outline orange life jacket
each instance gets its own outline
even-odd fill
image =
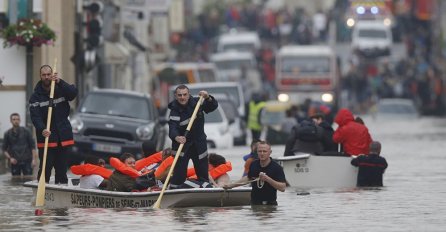
[[[155,173],[155,177],[158,179],[160,179],[162,173],[166,172],[164,171],[171,167],[172,163],[173,163],[174,157],[171,156],[165,159],[165,160],[161,162],[160,166],[156,169]]]
[[[122,162],[118,159],[113,157],[111,157],[109,161],[110,161],[110,165],[120,172],[133,178],[136,178],[140,176],[140,174],[137,170],[133,168],[128,166]]]
[[[136,170],[140,171],[142,169],[152,164],[161,162],[162,160],[162,151],[155,153],[145,158],[141,159],[137,161],[136,160],[135,166]]]
[[[108,179],[112,173],[112,171],[103,167],[97,165],[86,163],[88,164],[75,165],[70,168],[71,172],[76,175],[82,175],[82,176],[95,174],[100,176],[106,179]]]
[[[231,162],[227,161],[227,162],[209,170],[209,173],[214,180],[218,178],[223,175],[232,170],[232,166]],[[195,179],[197,179],[197,176],[196,176],[194,167],[188,169],[187,174],[188,178]]]
[[[248,158],[245,162],[244,167],[244,171],[243,176],[247,176],[247,174],[248,174],[251,163],[255,160],[253,157]]]

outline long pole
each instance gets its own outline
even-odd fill
[[[180,144],[180,145],[176,153],[175,157],[164,184],[160,194],[157,200],[153,206],[154,209],[159,209],[160,207],[161,201],[166,188],[168,185],[174,168],[181,152],[184,146],[184,144]],[[187,136],[188,132],[189,132],[196,117],[199,108],[202,103],[204,97],[200,96],[199,100],[196,105],[190,120],[186,129],[185,136]]]
[[[29,99],[32,93],[33,89],[33,48],[31,45],[27,45],[29,46],[26,46],[26,99]],[[32,131],[32,124],[29,109],[29,107],[27,107],[26,114],[26,119],[25,123],[26,127]],[[33,1],[27,1],[27,17],[29,18],[33,18]]]
[[[45,137],[44,149],[43,158],[42,162],[41,173],[38,185],[36,197],[36,207],[42,207],[45,203],[45,192],[46,182],[45,177],[46,163],[48,147],[49,137]],[[55,81],[53,80],[51,81],[50,96],[49,103],[47,120],[47,124],[46,128],[49,132],[50,128],[52,115],[52,104],[54,95]],[[54,64],[53,75],[56,71],[57,59],[56,58]]]

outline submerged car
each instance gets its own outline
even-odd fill
[[[419,112],[415,104],[411,99],[393,98],[387,98],[385,99],[380,99],[376,107],[376,111],[374,116],[377,118],[384,119],[396,118],[397,119],[415,119],[419,117]]]
[[[109,157],[117,157],[126,152],[131,153],[138,158],[143,157],[141,145],[145,141],[151,141],[159,151],[163,148],[166,131],[162,125],[164,122],[160,121],[157,110],[153,103],[150,95],[131,91],[111,89],[95,90],[87,94],[70,120],[73,130],[75,144],[72,148],[72,154],[70,163],[78,163],[83,160],[86,156],[91,155],[97,156],[108,160]]]

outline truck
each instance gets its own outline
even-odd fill
[[[290,102],[294,104],[301,104],[307,99],[324,103],[328,105],[336,106],[337,102],[339,77],[338,59],[334,51],[330,46],[322,45],[287,45],[279,49],[276,53],[276,78],[275,82],[278,95],[278,100],[282,102]]]

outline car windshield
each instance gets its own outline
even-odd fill
[[[285,112],[283,111],[263,111],[263,113],[261,117],[261,120],[262,124],[267,125],[276,125],[281,124],[281,123],[285,118]]]
[[[232,70],[237,69],[235,70],[240,70],[242,66],[243,66],[249,69],[249,68],[253,68],[252,65],[253,67],[251,60],[247,59],[231,59],[233,60],[217,61],[215,63],[216,65],[219,70]]]
[[[232,50],[239,51],[245,51],[250,52],[254,51],[254,44],[250,43],[236,43],[232,44],[228,44],[223,46],[223,50],[226,51]]]
[[[327,57],[296,57],[288,56],[290,57],[285,57],[281,59],[281,68],[282,72],[287,73],[297,73],[305,75],[306,74],[312,75],[317,74],[325,74],[330,72],[330,59]]]
[[[209,93],[211,95],[215,94],[219,94],[226,95],[230,100],[234,102],[236,106],[240,106],[241,102],[240,101],[240,97],[239,92],[237,86],[217,87],[219,86],[212,87],[208,87],[204,88],[200,87],[195,89],[196,88],[191,88],[189,85],[190,91],[190,93],[194,96],[198,96],[198,92],[203,89],[206,89]]]
[[[221,114],[219,110],[215,110],[207,114],[205,114],[205,122],[208,123],[216,123],[223,122],[223,119]]]
[[[386,31],[377,29],[360,29],[358,33],[358,37],[366,38],[381,39],[386,39],[387,37]]]
[[[214,70],[210,69],[199,69],[198,71],[201,83],[202,82],[215,82],[216,79]]]
[[[220,107],[222,108],[225,113],[225,114],[229,121],[230,120],[234,120],[238,117],[237,113],[238,113],[237,109],[232,102],[231,102],[227,100],[223,101],[224,100],[218,100],[219,106]]]
[[[113,115],[123,117],[136,118],[140,119],[149,120],[153,119],[153,112],[150,111],[149,105],[146,99],[141,97],[132,96],[128,96],[120,94],[96,93],[90,93],[86,98],[81,107],[79,112],[86,113],[106,115]]]
[[[388,103],[390,104],[380,104],[378,107],[378,112],[384,114],[390,114],[409,115],[413,115],[417,114],[417,112],[415,108],[411,105],[401,104],[392,104]]]

